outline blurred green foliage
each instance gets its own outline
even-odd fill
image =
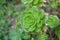
[[[56,0],[52,0],[51,5],[52,8],[57,8],[58,6],[58,1]]]

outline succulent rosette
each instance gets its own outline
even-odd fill
[[[49,27],[53,28],[59,25],[59,18],[55,15],[52,15],[48,16],[48,18],[47,23]]]
[[[36,20],[33,14],[33,11],[32,11],[28,9],[28,11],[26,10],[22,15],[22,17],[21,22],[25,29],[29,31],[33,31],[35,28],[36,23],[35,20]],[[32,28],[33,28],[33,29],[32,30]]]
[[[38,29],[42,27],[43,23],[41,22],[44,22],[40,20],[44,20],[43,19],[45,15],[44,16],[44,11],[41,10],[40,12],[37,7],[33,7],[31,8],[27,8],[21,15],[21,25],[28,31],[32,31],[30,32],[35,31],[36,28],[38,28]]]
[[[38,36],[38,40],[48,40],[48,35],[46,33],[40,32],[40,34]]]
[[[21,0],[22,2],[22,3],[34,6],[37,5],[38,5],[42,6],[43,4],[43,0]]]

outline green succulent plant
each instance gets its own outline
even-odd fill
[[[49,15],[47,16],[48,19],[46,20],[46,16],[44,10],[41,9],[39,8],[39,10],[37,6],[41,7],[40,6],[43,6],[44,3],[43,0],[21,0],[22,4],[16,4],[16,2],[15,2],[16,0],[8,0],[7,2],[6,0],[0,0],[0,40],[8,40],[10,38],[11,40],[31,40],[32,37],[34,40],[48,40],[48,35],[45,33],[46,30],[45,30],[46,27],[48,28],[49,26],[50,28],[57,28],[55,29],[55,33],[58,36],[59,40],[60,40],[60,27],[57,27],[59,24],[60,21],[59,18],[56,15]],[[58,1],[57,0],[55,1],[55,0],[52,0],[51,5],[52,8],[57,8],[58,5]],[[11,28],[11,26],[15,26],[15,24],[16,24],[16,27],[15,28]],[[9,1],[11,1],[10,3]],[[12,25],[13,23],[14,25]],[[7,3],[7,4],[4,4]],[[6,6],[6,5],[8,5]],[[27,5],[29,5],[27,6]],[[48,8],[49,9],[49,7]],[[16,23],[14,24],[14,23]],[[19,0],[20,1],[20,0]],[[47,5],[48,6],[48,5]],[[18,7],[19,6],[19,7]],[[47,24],[47,25],[46,25]]]
[[[51,15],[47,17],[49,18],[48,19],[47,23],[49,27],[53,28],[57,26],[58,24],[59,26],[59,20],[57,16],[55,15]]]
[[[41,28],[42,25],[43,27],[43,25],[45,21],[44,22],[45,17],[44,12],[43,10],[38,10],[38,8],[34,7],[30,8],[28,8],[22,13],[21,20],[21,25],[23,25],[26,30],[29,31],[33,31],[37,28]]]
[[[17,29],[10,29],[10,33],[9,36],[11,40],[23,40],[21,38],[22,30],[21,32]],[[20,34],[20,35],[19,36],[19,34]]]
[[[9,38],[12,40],[24,40],[22,39],[26,40],[30,38],[30,35],[29,35],[21,30],[20,28],[20,30],[16,28],[12,29],[10,29]]]
[[[43,10],[38,10],[38,8],[36,7],[31,7],[33,8],[28,8],[22,13],[21,18],[21,25],[28,31],[36,31],[38,28],[38,30],[46,28],[45,27],[45,21],[47,22],[48,26],[52,28],[56,27],[59,23],[59,21],[58,17],[54,15],[50,15],[48,16],[48,20],[46,21],[46,15],[45,15]]]
[[[43,0],[21,0],[22,2],[22,3],[33,6],[39,5],[42,6],[43,4]]]
[[[55,29],[55,33],[56,35],[59,39],[60,40],[60,26],[59,26]]]
[[[57,8],[58,6],[58,0],[52,0],[51,5],[52,8]]]
[[[38,40],[48,40],[48,35],[42,32],[40,32],[40,34],[38,36]]]

